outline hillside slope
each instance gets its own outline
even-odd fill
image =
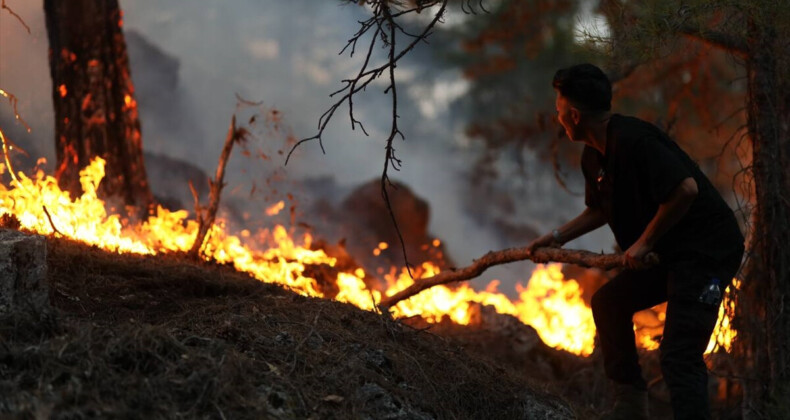
[[[154,418],[471,419],[571,419],[575,415],[564,401],[536,390],[526,381],[494,363],[465,352],[456,341],[425,332],[334,301],[307,298],[252,279],[229,268],[196,264],[174,256],[148,257],[112,254],[66,240],[48,239],[48,279],[53,310],[41,312],[23,308],[0,317],[0,418]]]

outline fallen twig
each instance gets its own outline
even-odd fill
[[[558,248],[539,248],[529,254],[527,248],[512,248],[499,251],[491,251],[464,268],[447,270],[432,277],[422,279],[392,296],[384,298],[379,305],[382,309],[390,308],[397,303],[433,286],[472,279],[480,275],[489,267],[517,261],[530,260],[537,262],[556,262],[569,263],[586,267],[593,267],[607,270],[626,267],[623,254],[597,254],[592,252],[580,250],[570,250]],[[645,262],[636,268],[647,268],[659,263],[658,256],[653,253],[646,255]]]
[[[51,215],[46,207],[47,206],[42,206],[43,209],[54,232],[52,233],[56,233],[62,236],[66,236],[59,231],[55,225],[51,216]]]

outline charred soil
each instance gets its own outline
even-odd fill
[[[445,337],[334,301],[302,297],[282,288],[257,281],[228,267],[194,263],[182,257],[119,255],[62,239],[48,239],[48,277],[52,309],[42,311],[23,307],[0,317],[0,418],[158,418],[483,419],[574,418],[568,403],[541,390],[525,376],[491,360],[466,351],[457,339]]]

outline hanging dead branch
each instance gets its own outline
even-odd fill
[[[405,141],[405,137],[398,127],[398,103],[395,70],[399,61],[419,44],[427,41],[436,25],[443,20],[449,0],[428,0],[406,1],[380,0],[361,0],[359,4],[372,8],[372,17],[360,22],[360,28],[349,40],[339,54],[349,51],[352,58],[359,42],[370,35],[363,64],[354,78],[342,80],[343,87],[332,93],[329,97],[339,97],[319,119],[317,135],[303,139],[294,144],[286,158],[286,166],[296,148],[306,142],[317,140],[324,154],[323,135],[325,130],[335,113],[343,104],[348,103],[350,123],[353,131],[358,126],[366,136],[368,133],[363,124],[354,116],[354,97],[363,91],[373,82],[386,74],[389,82],[383,93],[392,95],[392,125],[385,144],[385,157],[381,180],[382,195],[400,240],[405,262],[411,276],[411,266],[408,259],[404,242],[390,200],[388,189],[393,186],[389,178],[389,168],[399,172],[402,161],[397,157],[393,143],[398,136]],[[414,13],[418,13],[437,6],[436,11],[429,23],[417,34],[407,31],[399,18]],[[374,48],[378,44],[387,49],[387,59],[376,67],[371,64]],[[465,0],[463,10],[468,13],[474,13],[472,0]],[[399,51],[397,40],[399,35],[411,40]],[[480,9],[485,11],[480,0],[476,0]]]
[[[224,181],[225,169],[233,147],[233,145],[246,139],[248,132],[245,128],[237,128],[235,114],[232,118],[225,142],[220,156],[214,180],[209,179],[210,188],[209,203],[208,207],[204,208],[199,205],[199,201],[194,187],[190,184],[191,189],[195,198],[195,202],[196,218],[199,226],[197,235],[188,255],[193,258],[199,258],[202,247],[208,233],[214,223],[220,200],[221,192],[224,185]]]
[[[365,2],[373,11],[371,18],[360,22],[360,28],[348,41],[338,55],[349,51],[349,56],[353,57],[359,42],[370,34],[370,39],[362,66],[354,78],[341,80],[343,87],[332,93],[329,97],[340,97],[319,117],[318,134],[298,141],[290,150],[286,158],[286,166],[294,152],[302,143],[317,140],[324,154],[323,135],[325,130],[335,113],[344,103],[348,103],[352,131],[358,125],[365,135],[369,135],[363,125],[354,115],[354,97],[363,91],[373,82],[390,70],[394,72],[398,62],[421,42],[426,42],[436,24],[440,22],[445,13],[448,0],[422,1],[415,7],[393,11],[392,6],[400,3],[382,0],[370,0]],[[418,13],[425,9],[436,5],[440,6],[433,18],[424,28],[421,33],[416,35],[406,31],[397,19],[411,13]],[[390,49],[386,62],[374,67],[370,67],[375,45],[379,44]],[[396,45],[395,33],[400,33],[412,39],[404,48],[396,53]],[[390,77],[390,85],[385,89],[385,93],[391,91],[394,82]],[[389,148],[393,135],[388,142]]]
[[[473,279],[492,266],[518,261],[529,260],[540,263],[555,262],[569,263],[586,267],[592,267],[607,270],[626,267],[623,254],[598,254],[581,250],[570,250],[558,248],[539,248],[530,254],[527,248],[511,248],[499,251],[491,251],[464,268],[444,271],[432,277],[420,280],[392,296],[383,299],[379,305],[382,308],[387,308],[424,290],[438,285]],[[651,253],[646,256],[645,261],[639,268],[648,268],[658,263],[658,255]]]
[[[31,127],[27,123],[21,116],[18,110],[18,98],[14,95],[0,88],[0,96],[6,97],[9,101],[12,106],[15,118],[17,120],[24,126],[27,132],[31,132]]]
[[[25,28],[29,35],[30,33],[31,35],[31,29],[21,17],[9,7],[6,4],[6,0],[2,0],[1,2],[0,0],[0,9],[6,10],[8,13],[18,20],[21,25]]]

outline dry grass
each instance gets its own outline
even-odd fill
[[[534,389],[523,376],[518,376],[488,360],[468,354],[456,341],[429,334],[338,302],[303,297],[249,278],[226,267],[197,265],[179,257],[146,257],[110,254],[66,240],[49,240],[49,265],[52,312],[38,312],[25,309],[0,317],[0,417],[7,415],[22,418],[244,418],[389,419],[568,418],[574,415],[564,402]]]

